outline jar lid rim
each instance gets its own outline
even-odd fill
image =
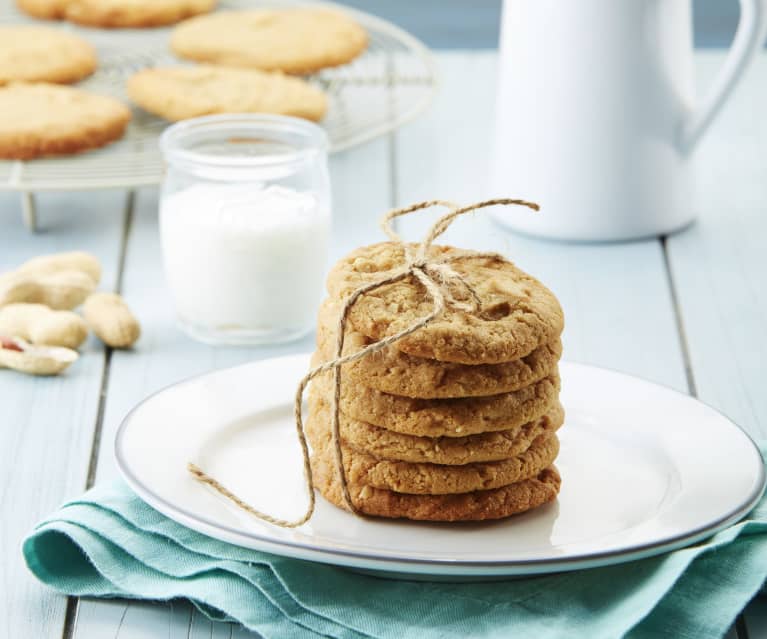
[[[160,136],[159,145],[166,160],[172,164],[191,164],[200,166],[241,168],[286,165],[303,162],[321,153],[327,153],[329,142],[325,130],[316,124],[307,120],[290,116],[267,114],[221,114],[198,117],[181,121],[168,126]],[[302,140],[303,145],[296,145],[284,151],[248,156],[229,156],[188,149],[182,143],[196,135],[220,133],[223,139],[252,134],[257,135],[264,140],[289,143],[280,139],[280,135],[291,135]]]

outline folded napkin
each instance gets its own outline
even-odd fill
[[[204,615],[220,620],[238,622],[266,637],[360,637],[429,639],[439,637],[588,637],[593,638],[673,636],[678,639],[720,637],[762,585],[767,575],[767,498],[763,500],[746,519],[698,545],[653,558],[603,568],[500,582],[454,584],[395,581],[358,574],[344,569],[247,550],[208,538],[175,523],[145,504],[121,482],[99,486],[66,505],[35,529],[22,546],[29,569],[43,582],[68,595],[165,600],[187,597]]]

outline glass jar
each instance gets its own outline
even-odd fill
[[[327,164],[327,137],[320,127],[302,119],[271,115],[217,115],[188,120],[170,126],[161,136],[160,144],[167,166],[160,202],[160,227],[164,267],[181,328],[197,340],[218,344],[262,344],[284,342],[301,337],[313,328],[322,290],[329,243],[331,198]]]

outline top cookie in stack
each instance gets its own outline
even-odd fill
[[[340,428],[346,478],[354,508],[371,515],[438,521],[497,519],[525,511],[555,499],[559,489],[560,477],[552,464],[560,447],[555,433],[565,418],[558,400],[559,386],[557,363],[561,354],[562,311],[554,295],[542,284],[507,261],[490,257],[472,257],[449,264],[476,293],[482,305],[478,313],[459,310],[460,302],[469,300],[470,292],[457,282],[448,289],[457,304],[449,304],[445,311],[425,327],[395,343],[342,367]],[[411,275],[401,281],[374,289],[360,297],[349,311],[343,353],[350,354],[413,325],[433,309],[432,297]],[[359,248],[335,265],[328,278],[328,297],[320,308],[315,365],[333,359],[338,318],[345,300],[358,288],[393,273],[405,263],[403,246],[390,242]],[[335,465],[331,429],[332,375],[317,377],[310,390],[306,430],[313,449],[312,464],[317,488],[332,503],[344,507],[341,485]],[[458,254],[460,250],[445,246],[430,246],[429,260]]]

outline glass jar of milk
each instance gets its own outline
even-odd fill
[[[330,223],[330,189],[327,165],[327,138],[321,127],[297,118],[266,115],[222,115],[192,119],[168,127],[159,142],[167,164],[160,205],[160,227],[165,272],[181,327],[191,336],[204,342],[220,344],[265,344],[293,340],[309,332],[315,324],[327,258]]]

